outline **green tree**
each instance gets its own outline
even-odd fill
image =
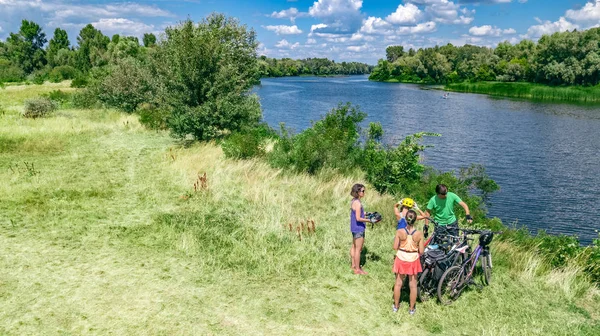
[[[49,41],[49,45],[47,51],[47,56],[48,64],[53,67],[57,65],[65,65],[67,64],[57,63],[56,57],[60,49],[68,49],[70,45],[67,32],[60,28],[56,28],[54,32],[53,38]]]
[[[257,97],[249,94],[249,90],[259,79],[256,50],[258,45],[254,31],[239,23],[236,19],[227,17],[221,14],[213,14],[196,25],[189,19],[178,26],[166,28],[165,39],[160,42],[153,57],[153,70],[161,86],[156,99],[162,100],[161,104],[168,107],[171,112],[169,124],[174,133],[179,136],[193,135],[196,139],[203,140],[215,137],[227,132],[238,130],[248,125],[257,123],[261,117],[261,112]]]
[[[386,55],[387,61],[391,62],[395,62],[400,57],[404,56],[404,47],[402,46],[390,46],[386,48]]]
[[[87,24],[80,32],[77,38],[78,44],[78,48],[76,58],[76,65],[79,70],[85,72],[89,71],[92,67],[97,66],[105,65],[107,61],[103,58],[110,40],[107,36],[103,35],[101,31],[96,29],[92,24]]]
[[[143,43],[145,47],[151,47],[155,45],[157,40],[155,35],[151,33],[145,33],[143,37]]]
[[[10,33],[5,46],[5,51],[6,57],[15,65],[19,66],[27,74],[31,73],[36,70],[43,68],[46,64],[46,56],[45,52],[42,48],[47,41],[46,36],[39,25],[34,22],[26,20],[23,20],[18,34]]]

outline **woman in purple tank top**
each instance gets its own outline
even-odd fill
[[[350,253],[352,264],[352,268],[355,274],[367,274],[367,272],[363,271],[360,265],[360,258],[365,236],[366,222],[371,222],[365,218],[365,213],[360,200],[364,196],[365,188],[363,184],[356,184],[352,187],[351,194],[353,198],[351,202],[350,221],[350,228],[353,238],[352,244],[350,249]]]

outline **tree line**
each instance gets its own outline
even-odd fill
[[[279,77],[288,76],[311,75],[323,76],[330,75],[357,75],[370,73],[374,66],[363,63],[355,62],[345,62],[337,63],[326,58],[311,58],[295,60],[288,58],[278,59],[261,56],[258,62],[259,70],[261,77]]]
[[[452,83],[470,81],[530,82],[551,85],[596,85],[600,83],[600,27],[582,31],[566,31],[543,36],[536,42],[529,40],[523,40],[514,45],[507,41],[501,43],[495,48],[481,47],[467,44],[458,48],[451,44],[426,48],[405,50],[403,46],[391,46],[386,49],[386,59],[380,59],[370,75],[370,79],[378,81],[395,80],[405,82],[434,83]]]
[[[23,20],[18,33],[10,33],[5,42],[0,41],[0,82],[19,82],[27,80],[36,83],[40,83],[46,80],[57,82],[67,79],[73,79],[77,78],[84,82],[86,76],[91,69],[104,67],[119,59],[127,57],[142,57],[146,54],[148,49],[156,45],[157,37],[151,33],[144,34],[141,46],[138,37],[114,35],[110,38],[90,24],[81,29],[77,38],[77,46],[72,46],[66,31],[60,28],[55,29],[52,38],[48,41],[46,34],[38,24],[32,21]]]
[[[151,33],[143,34],[142,45],[137,37],[117,35],[107,36],[90,24],[86,25],[79,33],[76,46],[71,45],[67,32],[60,28],[56,28],[52,37],[49,41],[40,25],[32,21],[22,20],[21,27],[17,33],[10,33],[6,41],[0,41],[0,82],[21,82],[27,80],[34,83],[41,83],[46,80],[54,82],[70,79],[76,79],[75,86],[85,86],[90,71],[95,68],[101,69],[122,59],[130,57],[143,60],[151,49],[157,45],[157,37]],[[261,55],[256,64],[259,77],[274,77],[308,75],[349,75],[370,73],[373,67],[363,63],[353,62],[345,62],[337,63],[326,58],[310,58],[299,60],[269,58]]]

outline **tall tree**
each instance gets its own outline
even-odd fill
[[[143,43],[145,47],[150,47],[156,45],[156,40],[157,40],[155,35],[151,33],[145,33],[143,37]]]
[[[98,66],[106,64],[106,61],[103,57],[110,40],[107,36],[103,35],[101,31],[96,29],[93,25],[88,24],[81,30],[77,39],[79,47],[76,58],[77,68],[82,71],[87,72],[94,66]]]
[[[48,64],[52,66],[61,65],[67,65],[65,64],[57,64],[56,56],[61,49],[68,49],[70,45],[67,32],[60,28],[56,28],[54,32],[54,36],[50,41],[48,46],[47,53]]]
[[[22,20],[21,26],[18,34],[10,33],[5,47],[7,58],[11,60],[13,64],[18,66],[23,69],[25,73],[29,74],[35,70],[42,68],[46,63],[46,57],[45,52],[42,48],[47,41],[45,34],[39,25],[32,21]]]
[[[390,46],[386,48],[386,57],[388,61],[392,63],[405,54],[403,46]]]

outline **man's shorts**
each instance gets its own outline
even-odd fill
[[[365,236],[365,231],[361,231],[363,232],[352,232],[353,239],[355,239],[364,238]]]

